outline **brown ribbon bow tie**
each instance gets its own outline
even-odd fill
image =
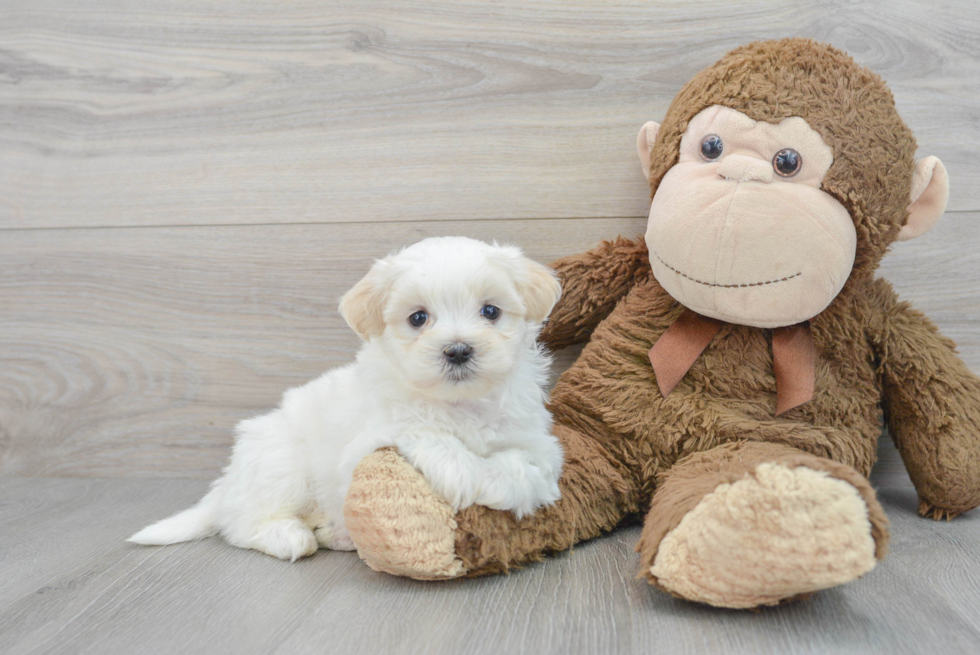
[[[665,398],[682,379],[724,324],[722,321],[702,316],[686,308],[681,315],[661,336],[649,351],[649,357],[661,392]],[[772,343],[773,363],[777,389],[777,416],[812,399],[814,391],[815,350],[809,323],[805,322],[789,326],[773,329]]]

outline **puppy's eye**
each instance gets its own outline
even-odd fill
[[[498,319],[500,315],[500,309],[497,307],[489,304],[485,304],[481,309],[481,315],[485,318],[490,321],[494,321]]]
[[[410,325],[416,328],[420,328],[422,326],[427,322],[428,316],[427,311],[421,310],[412,314],[408,319]]]
[[[700,148],[700,153],[702,158],[707,161],[712,161],[718,159],[721,155],[723,151],[723,141],[718,135],[710,134],[701,141]]]

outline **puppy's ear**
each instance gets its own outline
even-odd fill
[[[547,318],[560,298],[562,292],[561,285],[554,270],[528,258],[523,258],[527,268],[527,280],[523,285],[519,284],[518,288],[524,299],[528,320],[539,323]]]
[[[504,256],[504,261],[511,273],[518,291],[526,308],[526,320],[536,323],[540,323],[546,319],[561,296],[561,285],[554,270],[524,256],[519,249],[506,247],[501,249]]]
[[[363,340],[368,341],[373,337],[379,336],[383,333],[385,326],[383,314],[388,292],[388,271],[390,264],[384,259],[375,262],[368,274],[342,297],[339,308],[341,314],[348,324]]]

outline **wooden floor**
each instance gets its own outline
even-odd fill
[[[864,579],[798,604],[756,613],[718,611],[671,599],[637,580],[636,529],[625,529],[509,576],[434,585],[375,574],[350,553],[324,553],[292,565],[209,541],[160,549],[138,548],[122,542],[133,531],[197,499],[228,457],[232,425],[275,404],[283,390],[351,358],[358,342],[337,314],[336,301],[367,269],[372,259],[428,235],[459,234],[514,243],[542,261],[586,249],[605,237],[642,234],[648,197],[632,145],[640,124],[661,118],[679,86],[730,48],[758,38],[809,36],[843,47],[890,82],[901,113],[919,138],[920,156],[938,155],[950,170],[950,211],[930,234],[894,247],[880,273],[955,340],[971,369],[980,370],[980,4],[972,0],[942,2],[813,0],[664,2],[575,0],[349,2],[242,0],[232,3],[131,0],[0,0],[0,653],[265,652],[417,653],[980,652],[980,510],[941,525],[916,517],[914,490],[887,439],[873,477],[893,524],[892,554]]]
[[[138,547],[122,540],[147,522],[193,503],[208,487],[200,480],[0,477],[0,571],[0,653],[419,653],[445,655],[460,653],[804,653],[975,654],[980,643],[980,514],[974,512],[941,526],[916,515],[917,498],[891,444],[887,440],[873,478],[894,530],[890,555],[864,578],[796,604],[754,612],[718,610],[674,599],[637,579],[639,527],[624,529],[507,576],[437,583],[419,582],[370,571],[353,553],[324,551],[293,564],[229,546],[218,539],[166,547]]]

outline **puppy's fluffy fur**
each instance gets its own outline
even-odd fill
[[[474,503],[513,512],[518,518],[558,499],[562,452],[551,432],[551,418],[545,407],[548,358],[535,342],[541,325],[561,293],[553,271],[522,256],[518,248],[493,246],[467,238],[449,237],[426,239],[380,261],[341,301],[340,312],[365,342],[353,364],[329,371],[314,381],[286,392],[277,411],[239,423],[230,464],[198,505],[137,532],[129,541],[142,544],[170,544],[221,533],[229,543],[291,560],[311,554],[319,547],[348,550],[355,548],[344,525],[342,506],[356,463],[380,447],[395,446],[457,510]]]

